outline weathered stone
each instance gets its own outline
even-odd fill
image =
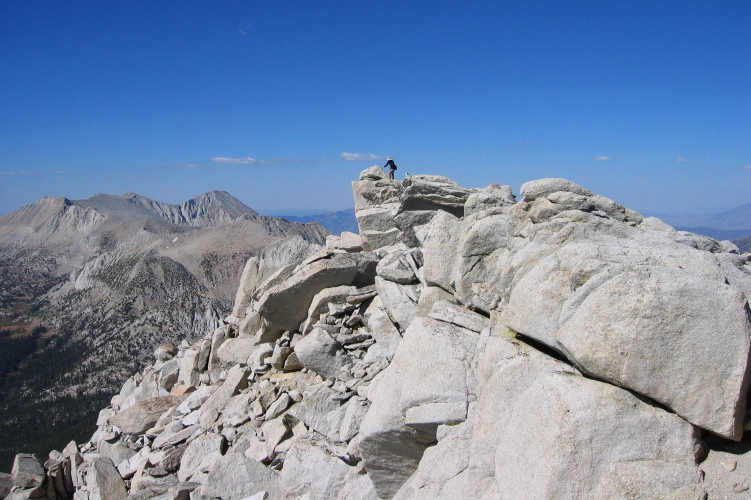
[[[118,464],[116,466],[118,472],[123,479],[131,479],[140,465],[147,460],[148,455],[151,451],[150,447],[145,446],[135,454],[128,459],[123,460]]]
[[[0,498],[5,498],[10,492],[13,486],[13,477],[11,474],[5,473],[0,472]]]
[[[276,345],[272,354],[271,359],[271,363],[272,367],[280,371],[284,369],[285,362],[289,355],[293,352],[291,348],[278,345]]]
[[[363,250],[363,242],[362,237],[358,234],[350,232],[344,231],[341,235],[338,247],[348,252],[355,252]]]
[[[201,372],[205,372],[208,367],[208,362],[210,357],[212,346],[211,339],[205,338],[198,341],[193,345],[193,349],[197,350],[198,354],[195,362],[197,371]]]
[[[246,448],[243,452],[244,456],[252,459],[258,462],[269,461],[273,452],[271,455],[268,451],[265,443],[259,440],[255,433],[250,433],[247,435],[243,436],[244,444]]]
[[[240,364],[247,365],[250,356],[256,348],[256,344],[253,337],[238,337],[236,338],[229,338],[218,348],[217,355],[218,358],[226,363],[233,364]]]
[[[283,370],[287,372],[297,371],[302,370],[304,366],[299,360],[295,352],[291,352],[285,361]]]
[[[41,486],[45,478],[45,469],[35,456],[31,454],[24,454],[22,453],[15,456],[12,468],[11,474],[13,478],[13,486],[17,488],[32,489]]]
[[[178,470],[183,455],[189,444],[183,444],[178,446],[168,453],[161,462],[161,467],[170,472],[175,472]]]
[[[159,387],[169,392],[177,382],[179,377],[180,365],[178,359],[171,359],[162,366],[159,373]]]
[[[465,421],[467,416],[467,402],[429,402],[407,409],[405,416],[405,424],[410,427],[421,429],[428,431],[434,431],[438,425],[454,425]]]
[[[223,409],[222,412],[222,422],[225,426],[229,425],[235,427],[241,425],[246,422],[251,418],[250,410],[250,406],[256,395],[255,391],[251,390],[232,397]]]
[[[741,283],[751,283],[751,271],[725,270],[718,255],[697,248],[706,246],[650,223],[638,214],[570,182],[558,178],[532,182],[523,189],[524,199],[513,206],[476,212],[461,221],[439,213],[431,222],[424,249],[426,282],[448,290],[469,307],[489,314],[498,311],[497,329],[509,328],[556,349],[591,375],[627,387],[665,404],[693,423],[727,437],[738,439],[747,384],[748,356],[751,335]],[[723,356],[725,349],[734,355]]]
[[[494,184],[485,188],[472,192],[469,196],[464,206],[464,217],[486,210],[502,208],[503,207],[508,207],[516,203],[516,199],[509,185],[501,186]]]
[[[679,487],[698,483],[699,477],[694,461],[698,436],[689,425],[677,417],[641,402],[629,393],[619,388],[583,378],[552,374],[535,382],[516,403],[511,412],[511,419],[500,437],[496,457],[514,457],[513,460],[497,460],[496,466],[497,477],[522,478],[519,474],[536,465],[538,474],[534,485],[527,481],[515,481],[504,484],[504,490],[518,498],[527,498],[541,491],[554,498],[608,497],[620,491],[620,485],[611,476],[618,476],[623,472],[620,468],[636,460],[655,460],[661,467],[649,467],[650,479],[667,491],[677,488],[671,485],[674,471],[679,471]],[[552,402],[557,422],[555,426],[546,425],[551,415],[544,415]],[[641,490],[640,495],[656,498]]]
[[[189,394],[186,398],[177,408],[178,413],[183,414],[187,414],[195,410],[205,403],[206,400],[217,390],[217,386],[201,386]]]
[[[447,177],[431,175],[414,175],[404,182],[404,190],[400,197],[400,205],[399,212],[423,210],[444,210],[458,217],[463,216],[465,202],[469,196],[470,192]]]
[[[112,460],[113,464],[119,464],[124,460],[128,460],[137,453],[133,450],[120,442],[110,443],[106,441],[102,441],[99,446],[99,451],[101,456],[109,458]]]
[[[310,332],[318,321],[321,315],[328,312],[328,305],[333,302],[346,303],[346,298],[355,293],[357,289],[354,286],[344,285],[341,286],[326,288],[315,294],[308,309],[307,317],[300,327],[301,333],[306,334]]]
[[[163,396],[142,401],[120,412],[110,419],[110,423],[118,427],[123,433],[134,435],[142,434],[156,423],[161,415],[172,407],[181,403],[182,398],[173,396]]]
[[[200,418],[201,410],[200,408],[186,415],[180,420],[182,424],[187,427],[193,426],[197,424]]]
[[[257,461],[236,453],[227,455],[220,460],[209,474],[200,490],[201,494],[209,498],[215,498],[219,497],[225,500],[242,500],[261,491],[266,491],[273,498],[279,498],[280,492],[278,475]]]
[[[198,385],[199,377],[198,367],[199,357],[199,353],[197,350],[187,349],[184,353],[181,360],[179,376],[179,381],[181,384],[192,385]]]
[[[325,246],[327,250],[334,250],[339,248],[340,246],[341,240],[340,236],[330,235],[329,234],[326,238],[326,244]]]
[[[180,481],[174,475],[170,475],[158,477],[154,477],[146,474],[144,474],[137,485],[138,489],[150,491],[157,495],[163,495],[167,493],[171,487],[176,486]]]
[[[107,424],[110,418],[114,416],[118,412],[112,408],[105,408],[101,410],[100,409],[96,423],[97,426],[103,426]]]
[[[267,358],[270,358],[273,354],[275,346],[273,342],[266,342],[258,345],[251,355],[248,361],[253,370],[257,370],[261,369],[267,365]]]
[[[182,455],[177,476],[180,481],[187,481],[195,474],[206,470],[221,458],[225,450],[225,444],[223,436],[213,433],[207,433],[190,442]]]
[[[377,297],[370,305],[366,313],[368,327],[381,350],[381,352],[385,358],[391,359],[395,353],[402,338],[399,331],[385,311],[381,298]]]
[[[264,327],[264,321],[260,314],[256,311],[249,311],[238,324],[238,332],[240,337],[255,337],[259,330]]]
[[[400,213],[394,217],[394,223],[401,232],[401,240],[409,247],[418,247],[422,245],[427,226],[432,219],[438,212],[434,210],[413,210]]]
[[[249,305],[252,298],[252,294],[257,285],[260,278],[259,267],[259,260],[257,256],[253,256],[246,262],[240,280],[240,284],[237,291],[233,308],[232,315],[239,318],[245,317],[245,312]]]
[[[364,180],[352,182],[356,213],[361,210],[373,207],[388,205],[398,206],[400,196],[403,189],[401,183],[396,182],[385,179],[380,180]],[[361,234],[363,229],[361,225]]]
[[[266,291],[259,301],[259,312],[273,326],[285,330],[296,330],[305,318],[312,299],[315,294],[326,288],[343,285],[350,285],[357,273],[357,262],[344,254],[336,254],[327,259],[319,260],[305,267],[277,286]]]
[[[271,420],[277,417],[283,413],[292,403],[291,399],[287,393],[283,393],[278,399],[269,406],[264,417],[267,420]]]
[[[171,343],[165,343],[160,346],[154,351],[154,355],[157,361],[168,361],[176,355],[178,351]]]
[[[346,409],[341,424],[339,432],[339,437],[341,441],[349,441],[359,432],[359,428],[368,410],[368,406],[360,404],[357,398],[351,398],[346,404]]]
[[[376,277],[376,288],[382,301],[384,307],[390,316],[394,320],[401,330],[405,330],[415,317],[416,311],[416,305],[419,299],[419,290],[417,286],[413,285],[402,285]]]
[[[170,392],[170,395],[175,396],[181,396],[190,394],[196,391],[196,386],[190,385],[179,385],[174,387]]]
[[[462,221],[446,212],[438,212],[429,225],[423,248],[424,268],[424,275],[427,284],[440,287],[448,292],[452,292],[456,281],[455,270],[455,262],[457,258],[457,251],[462,233],[460,227]]]
[[[377,249],[394,245],[400,243],[402,239],[402,233],[397,227],[386,231],[376,231],[372,230],[363,232],[363,238],[367,243],[367,247],[373,249]],[[393,211],[389,211],[387,212],[380,212],[383,217],[387,217],[391,220],[393,220]]]
[[[322,329],[318,328],[314,328],[311,332],[300,340],[295,347],[295,354],[302,365],[317,373],[323,377],[332,379],[336,377],[339,369],[345,365],[351,362],[349,357],[343,349],[341,345]]]
[[[366,473],[358,473],[356,469],[350,472],[344,486],[340,491],[338,496],[338,500],[378,500],[378,497],[372,482]]]
[[[124,500],[128,495],[123,481],[109,458],[94,458],[86,474],[86,483],[89,500]]]
[[[410,253],[395,253],[387,256],[379,261],[376,271],[379,277],[396,283],[405,284],[412,284],[417,282],[416,271],[414,260],[410,264],[409,260],[411,257]]]
[[[275,271],[258,286],[253,294],[253,299],[258,300],[264,292],[282,283],[292,275],[297,265],[296,261],[295,263],[288,261]],[[262,260],[261,264],[263,264]]]
[[[233,366],[229,371],[226,379],[219,389],[215,391],[202,406],[199,421],[199,425],[204,428],[209,428],[216,420],[220,412],[231,398],[241,390],[246,388],[248,384],[249,369],[239,366]]]
[[[693,427],[677,417],[641,401],[625,390],[579,376],[575,369],[517,341],[501,337],[483,337],[475,351],[476,355],[470,365],[467,390],[478,399],[470,402],[467,420],[459,425],[440,427],[437,444],[427,449],[417,469],[394,498],[401,499],[421,499],[466,497],[511,498],[628,498],[620,488],[633,478],[637,489],[636,498],[702,498],[698,495],[680,495],[697,486],[698,472],[694,462],[698,446],[698,434]],[[656,466],[652,474],[612,481],[620,467],[650,462]]]
[[[210,349],[210,354],[208,364],[208,369],[210,370],[216,367],[220,362],[218,355],[218,349],[228,337],[226,329],[222,327],[215,329],[212,335]],[[181,368],[181,382],[182,380],[182,366]],[[190,385],[196,385],[191,383]]]
[[[435,286],[426,286],[422,288],[416,308],[416,316],[428,316],[432,308],[435,303],[442,300],[454,303],[456,302],[453,295],[439,287]]]
[[[350,467],[339,459],[328,454],[318,447],[304,440],[297,440],[289,450],[285,459],[284,466],[279,476],[280,484],[287,496],[296,498],[305,494],[312,499],[325,499],[336,498],[343,486]]]
[[[359,180],[380,180],[386,177],[384,173],[382,168],[375,165],[362,171],[359,175]]]
[[[485,329],[490,327],[490,320],[484,316],[469,310],[449,301],[440,300],[435,302],[428,316],[434,319],[456,325],[479,333]]]
[[[740,440],[745,412],[745,392],[748,386],[747,363],[751,329],[748,324],[746,300],[741,294],[727,286],[691,276],[676,270],[652,269],[644,272],[626,272],[602,284],[585,298],[575,312],[558,331],[555,336],[571,358],[587,372],[639,392],[667,405],[689,421],[729,438]],[[723,325],[721,333],[716,330],[719,324]],[[700,310],[701,317],[692,317]]]
[[[346,409],[341,405],[339,401],[332,399],[339,395],[337,392],[331,389],[324,384],[317,384],[309,388],[304,392],[302,401],[290,408],[289,413],[298,419],[302,421],[309,427],[324,435],[336,440],[339,438],[339,431]]]
[[[167,446],[175,445],[185,441],[193,435],[197,431],[192,427],[186,427],[174,431],[165,429],[165,431],[154,439],[152,446],[155,449],[163,448]]]
[[[274,451],[277,446],[290,432],[290,423],[283,417],[279,417],[272,420],[266,421],[261,428],[261,432],[265,440],[264,444],[265,446],[267,456],[272,457],[274,456]]]
[[[389,370],[384,370],[381,376],[375,378],[369,387],[368,395],[375,400],[360,426],[359,452],[362,457],[371,479],[380,498],[392,498],[402,485],[415,471],[428,444],[432,442],[432,437],[405,425],[402,408],[392,403],[399,400],[401,388],[401,373],[397,359],[399,355],[399,350]]]

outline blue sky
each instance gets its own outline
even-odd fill
[[[466,187],[509,183],[517,194],[522,182],[544,177],[564,177],[645,213],[712,212],[751,202],[751,1],[734,1],[448,1],[372,2],[340,1],[65,1],[3,0],[0,11],[0,213],[12,211],[45,195],[86,198],[100,192],[123,194],[130,191],[168,202],[181,202],[210,190],[226,190],[257,210],[342,209],[353,205],[350,184],[362,169],[394,156],[402,176],[405,172],[447,175]]]

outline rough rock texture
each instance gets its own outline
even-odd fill
[[[135,498],[266,499],[668,499],[677,500],[749,494],[751,458],[747,442],[734,443],[751,424],[745,412],[750,332],[747,297],[751,290],[751,256],[710,239],[673,230],[564,179],[545,179],[523,185],[520,202],[506,185],[467,190],[440,176],[412,176],[401,182],[385,180],[377,167],[364,171],[354,189],[365,252],[332,238],[330,247],[260,279],[253,274],[266,266],[260,259],[247,264],[233,315],[202,339],[158,352],[156,363],[131,378],[100,416],[96,433],[79,449],[74,443],[62,453],[53,451],[34,484],[12,493],[27,498],[43,490],[89,499],[106,485]],[[165,403],[157,415],[142,410],[156,399]],[[125,415],[138,421],[122,428]]]
[[[124,434],[140,434],[151,428],[158,420],[163,413],[180,402],[180,398],[173,396],[164,396],[141,401],[119,413],[110,419],[110,423],[118,427]]]
[[[460,221],[446,216],[431,223],[425,247],[426,280],[448,290],[454,290],[463,302],[488,313],[499,311],[496,323],[551,346],[588,374],[634,390],[670,407],[689,421],[724,436],[740,439],[748,383],[747,368],[750,334],[746,300],[743,290],[728,284],[715,254],[676,241],[674,232],[654,229],[639,215],[563,179],[546,179],[524,184],[521,201],[510,208],[478,212]],[[446,237],[458,250],[451,255],[445,253]]]
[[[109,459],[103,458],[95,458],[88,469],[86,476],[86,482],[88,490],[88,500],[124,500],[128,495],[125,485],[117,470]]]
[[[281,284],[265,292],[259,303],[259,312],[272,325],[283,330],[295,330],[306,317],[312,299],[315,294],[326,288],[343,285],[350,285],[357,274],[357,262],[343,254],[336,254],[327,259],[318,260],[304,267]]]
[[[303,224],[260,215],[225,193],[215,191],[176,206],[134,195],[118,196],[99,194],[85,201],[50,197],[0,217],[0,318],[12,320],[2,326],[15,332],[4,340],[6,352],[18,352],[4,361],[9,371],[20,371],[14,382],[0,387],[0,468],[9,469],[20,442],[41,455],[47,443],[56,442],[63,446],[67,437],[85,441],[99,411],[129,376],[153,361],[152,353],[158,345],[202,337],[209,329],[216,328],[232,309],[242,267],[251,255],[259,260],[258,277],[264,279],[279,266],[298,261],[320,248],[328,232],[318,224]],[[37,327],[45,332],[35,341],[30,331]],[[37,418],[42,413],[53,415],[50,419]],[[44,386],[45,397],[38,396]]]
[[[234,453],[221,458],[209,474],[200,490],[201,494],[209,498],[220,497],[224,500],[242,500],[260,492],[266,492],[270,498],[279,498],[279,476],[259,462],[238,453]]]

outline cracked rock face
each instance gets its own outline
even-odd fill
[[[46,484],[73,485],[60,497],[95,498],[103,486],[135,498],[245,499],[249,498],[370,499],[561,499],[640,498],[701,499],[719,479],[707,480],[700,467],[708,431],[723,439],[741,439],[745,416],[750,330],[747,297],[751,289],[751,264],[729,244],[677,231],[564,179],[544,179],[523,185],[519,202],[507,185],[468,190],[441,176],[414,176],[402,182],[388,181],[377,167],[365,171],[353,185],[362,238],[353,246],[350,236],[330,239],[327,249],[259,278],[263,262],[251,260],[245,269],[232,316],[196,343],[156,350],[157,362],[131,378],[103,412],[91,440],[80,447],[73,443],[46,468]],[[159,402],[159,410],[145,413],[138,434],[113,424]]]

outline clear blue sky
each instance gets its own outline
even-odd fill
[[[226,190],[257,210],[318,208],[336,210],[352,206],[350,183],[362,169],[384,160],[350,161],[343,154],[396,158],[399,177],[406,172],[447,175],[466,187],[509,183],[517,193],[522,182],[543,177],[565,177],[641,212],[721,211],[751,201],[751,4],[748,0],[492,1],[161,1],[66,1],[2,0],[0,8],[0,214],[49,195],[83,198],[102,192],[120,195],[131,191],[167,202],[181,202],[209,190]]]

